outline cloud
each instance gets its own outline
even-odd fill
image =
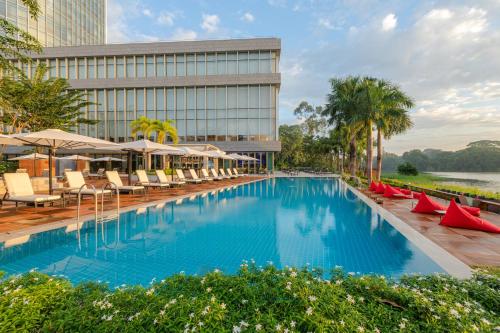
[[[268,0],[268,4],[275,7],[286,7],[287,3],[287,0]]]
[[[120,1],[114,0],[109,0],[107,4],[107,42],[124,42],[129,41],[129,37],[127,33],[126,14],[124,7]]]
[[[255,18],[250,12],[247,12],[243,14],[240,19],[245,22],[251,23],[252,22],[256,19]]]
[[[318,21],[318,25],[321,27],[331,30],[335,29],[335,27],[331,22],[329,19],[324,18],[320,18]]]
[[[175,40],[193,40],[197,39],[197,34],[195,31],[191,30],[183,29],[184,28],[179,28],[177,29],[176,29],[170,39]]]
[[[169,27],[174,25],[174,20],[176,16],[175,13],[162,11],[157,18],[157,22],[162,25],[169,26]]]
[[[219,27],[218,26],[220,22],[220,17],[219,19],[218,15],[212,14],[214,15],[207,14],[203,14],[202,17],[202,21],[201,25],[202,29],[209,33],[213,33],[217,31]]]
[[[397,25],[397,17],[393,14],[391,13],[384,17],[383,21],[382,22],[382,30],[385,31],[389,31],[394,29]]]
[[[148,17],[153,17],[153,14],[150,9],[146,8],[145,7],[142,11],[143,15],[144,15]]]

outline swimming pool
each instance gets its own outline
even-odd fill
[[[384,274],[395,278],[405,273],[422,273],[443,272],[442,268],[355,195],[339,179],[311,178],[277,178],[259,181],[122,213],[119,219],[102,224],[88,221],[78,231],[75,225],[31,235],[25,243],[11,246],[0,244],[0,269],[9,273],[20,273],[35,268],[44,273],[65,276],[75,283],[88,280],[106,281],[112,286],[124,284],[147,284],[154,278],[159,279],[182,271],[188,274],[202,274],[216,268],[228,273],[236,272],[243,260],[254,260],[259,266],[272,262],[275,266],[321,267],[326,272],[337,266],[342,266],[347,272]]]

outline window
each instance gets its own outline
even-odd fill
[[[105,139],[105,103],[104,90],[97,90],[97,120],[99,120],[99,122],[97,125],[97,134],[96,132],[97,137],[101,139]]]
[[[107,78],[115,78],[115,71],[114,62],[115,62],[113,57],[107,57],[106,60],[107,74]]]
[[[195,60],[195,56],[193,55],[187,55],[186,59],[187,63],[187,75],[189,76],[193,76],[196,74],[195,69],[195,64],[196,66]]]
[[[79,58],[77,62],[78,64],[78,78],[81,79],[85,79],[87,78],[86,73],[85,62],[85,58]]]
[[[135,105],[134,107],[135,101],[135,93],[133,89],[127,89],[126,94],[126,117],[127,121],[126,128],[126,137],[132,137],[131,132],[130,125],[131,121],[135,120],[135,111],[134,113]]]
[[[186,104],[187,114],[187,119],[194,119],[196,118],[195,114],[196,110],[196,106],[195,89],[193,88],[187,88],[186,91],[186,100],[187,106]]]
[[[127,57],[126,60],[126,74],[127,78],[133,78],[135,77],[134,66],[134,58],[132,57]]]
[[[149,77],[153,77],[155,76],[155,72],[154,63],[155,65],[154,57],[152,56],[147,56],[146,59],[146,76]]]
[[[239,86],[238,89],[238,118],[247,118],[248,116],[248,87],[246,86]]]
[[[185,113],[184,94],[184,88],[177,88],[176,91],[176,105],[177,115],[177,119],[185,119]]]
[[[60,59],[58,60],[59,66],[59,74],[58,76],[62,78],[67,78],[66,67],[66,59]]]
[[[172,54],[171,56],[167,56],[167,76],[169,76],[170,77],[175,76],[174,57]]]
[[[257,86],[250,86],[249,89],[249,104],[248,109],[249,107],[248,114],[248,118],[259,118],[259,87]]]
[[[205,54],[197,54],[196,57],[196,75],[201,76],[202,76],[206,75],[205,64]]]
[[[87,63],[88,79],[95,79],[95,59],[93,58],[87,58]]]
[[[144,77],[145,73],[144,66],[144,56],[137,56],[136,59],[136,76],[137,78]]]
[[[155,110],[156,108],[157,116],[156,114],[157,119],[162,120],[162,121],[166,119],[166,113],[164,97],[164,89],[162,88],[157,88],[156,91],[156,105]]]
[[[176,119],[175,114],[175,104],[174,89],[172,88],[168,88],[166,92],[167,94],[167,119],[174,120]]]
[[[221,118],[226,118],[226,88],[224,87],[217,87],[216,90],[216,116],[213,118],[223,119]],[[209,113],[209,118],[211,118],[210,115]]]
[[[237,54],[235,53],[228,53],[227,56],[227,74],[238,74],[237,65]]]
[[[125,77],[124,68],[124,58],[122,57],[117,57],[116,60],[116,77],[119,78],[123,78]]]
[[[164,55],[157,55],[156,58],[156,75],[157,77],[161,77],[165,76]]]
[[[271,73],[271,55],[269,51],[261,51],[260,53],[259,68],[259,72],[262,73]]]
[[[145,115],[144,112],[144,89],[140,88],[142,89],[136,89],[136,117],[138,118]]]
[[[49,62],[49,73],[50,77],[55,77],[57,76],[57,72],[56,61],[55,59],[51,59]]]
[[[154,104],[154,90],[153,88],[150,88],[146,89],[146,116],[151,119],[155,119],[156,118],[156,114]]]
[[[176,75],[179,76],[184,76],[186,75],[185,62],[185,56],[183,55],[176,55]]]
[[[248,72],[248,52],[239,52],[238,55],[238,73],[241,74],[247,74]]]
[[[215,116],[216,110],[216,88],[212,87],[208,87],[206,90],[206,117],[211,119],[215,119],[217,117]],[[203,118],[204,120],[205,116],[203,113]]]
[[[224,53],[217,53],[217,74],[222,75],[226,74],[226,54]]]
[[[116,92],[116,135],[118,140],[116,141],[120,142],[124,142],[126,137],[125,121],[124,90],[122,89],[117,89]]]
[[[97,78],[101,79],[106,77],[105,75],[104,58],[97,58]]]
[[[107,122],[106,120],[107,128],[107,135],[110,141],[115,141],[115,122],[114,105],[114,91],[112,90],[107,90]]]
[[[201,115],[203,120],[205,117],[205,88],[203,87],[196,89],[196,107],[198,115],[198,117],[199,119]],[[203,115],[200,114],[204,113],[203,114]]]
[[[76,79],[76,63],[75,59],[68,59],[68,73],[69,79]]]
[[[259,52],[250,52],[249,55],[248,67],[248,71],[250,74],[254,74],[259,73]]]
[[[207,69],[207,75],[213,75],[217,74],[217,66],[215,54],[207,54],[207,61],[206,65]]]

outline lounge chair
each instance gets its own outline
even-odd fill
[[[187,182],[181,181],[169,181],[166,176],[165,172],[162,170],[155,170],[157,178],[158,178],[158,182],[162,184],[166,184],[176,186],[180,186],[185,184]]]
[[[95,190],[88,187],[84,179],[82,172],[78,171],[65,171],[65,176],[68,183],[68,187],[71,189],[68,193],[74,195],[78,195],[79,192],[83,196],[87,195],[91,195],[96,197],[99,195],[109,194],[112,198],[112,191],[108,189],[97,189]]]
[[[82,174],[84,178],[89,177],[89,169],[83,169],[82,172]]]
[[[218,178],[221,179],[228,179],[231,178],[227,176],[222,174],[220,175],[219,176],[214,168],[210,169],[210,170],[213,176]]]
[[[235,176],[227,175],[226,174],[224,170],[225,169],[220,168],[219,171],[219,173],[223,176],[231,179],[232,178],[236,178]]]
[[[190,183],[200,183],[203,181],[200,179],[190,179],[186,178],[182,170],[178,169],[175,170],[178,178],[182,181],[184,181]]]
[[[88,174],[89,177],[92,177],[101,178],[105,176],[105,168],[99,168],[95,174]]]
[[[154,188],[158,188],[162,189],[167,188],[170,186],[168,183],[154,182],[150,182],[145,170],[136,170],[136,173],[138,177],[138,181],[137,185],[141,185],[147,188],[149,187]]]
[[[28,204],[29,203],[34,204],[36,209],[40,203],[52,203],[56,201],[61,201],[62,197],[58,195],[35,194],[28,174],[26,173],[5,173],[3,176],[6,189],[6,193],[0,202],[1,206],[5,200],[15,202],[17,209],[19,201],[20,202]]]
[[[121,192],[125,192],[134,194],[136,191],[140,191],[145,192],[145,187],[143,186],[134,185],[124,186],[118,172],[114,171],[106,171],[105,174],[109,182],[113,184],[116,187],[112,187],[116,190]]]
[[[235,168],[233,168],[233,171],[236,176],[248,176],[248,174],[239,174],[238,170]]]
[[[238,178],[241,176],[234,174],[233,173],[230,168],[225,169],[227,170],[227,174],[231,177]]]
[[[212,181],[216,180],[217,181],[222,180],[222,178],[217,176],[218,177],[210,177],[208,173],[207,169],[201,169],[202,177],[202,179],[209,180],[207,181]]]
[[[198,176],[194,169],[189,169],[189,172],[193,180],[194,179],[198,179],[203,181],[207,181],[212,180],[214,179],[207,179],[203,177],[203,178],[198,177]]]
[[[27,169],[20,168],[22,169],[18,169],[17,168],[16,173],[27,173]]]

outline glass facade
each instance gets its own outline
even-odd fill
[[[18,0],[0,0],[0,17],[5,18],[19,28],[28,32],[39,40],[44,47],[65,46],[90,45],[104,44],[106,40],[106,0],[37,0],[41,10],[38,20],[36,21],[31,18],[26,7]]]

